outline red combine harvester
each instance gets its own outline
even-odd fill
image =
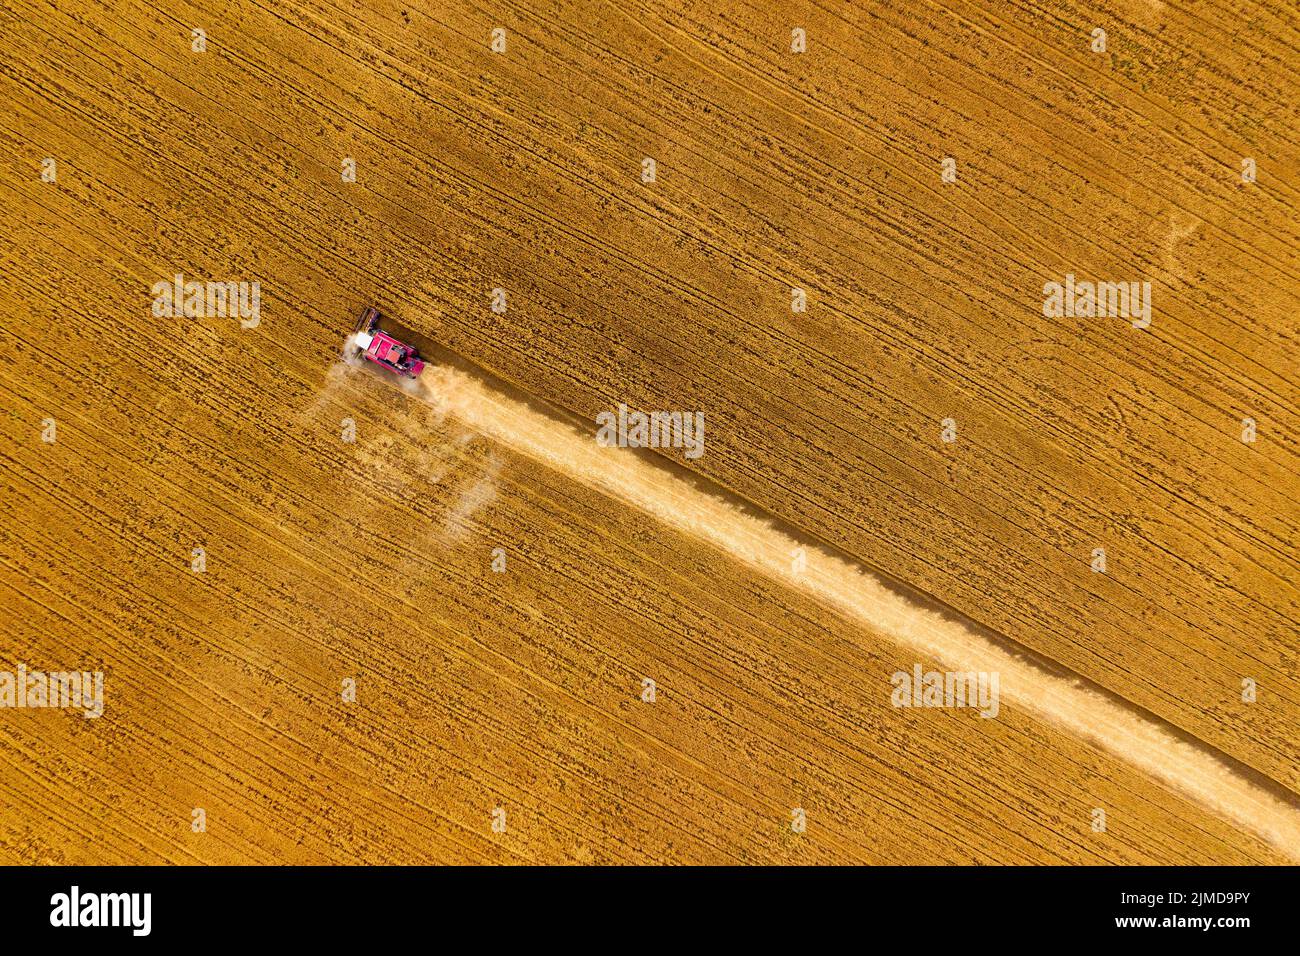
[[[353,339],[363,357],[404,377],[415,379],[426,365],[415,348],[401,341],[379,328],[382,316],[376,308],[368,306],[362,314]]]

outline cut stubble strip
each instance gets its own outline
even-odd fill
[[[632,508],[648,514],[674,530],[713,547],[751,569],[801,591],[905,647],[938,662],[950,671],[998,673],[1002,703],[1011,703],[1131,763],[1174,790],[1191,797],[1217,815],[1264,838],[1292,859],[1300,860],[1300,809],[1250,780],[1211,747],[1181,735],[1162,721],[1073,677],[1059,675],[1003,645],[955,612],[940,613],[864,568],[821,547],[807,544],[774,520],[757,516],[721,491],[702,490],[699,483],[632,450],[602,445],[567,421],[508,395],[461,364],[428,366],[415,394],[485,437]],[[802,546],[803,561],[792,560]]]

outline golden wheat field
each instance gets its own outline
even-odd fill
[[[0,233],[0,863],[1286,863],[1300,858],[1300,177],[1300,15],[1286,2],[764,2],[733,0],[35,2],[0,0],[4,228]],[[701,454],[598,446],[597,415],[621,407],[703,414]],[[431,366],[410,387],[346,354],[345,339],[370,304],[418,339]],[[1002,677],[1000,707],[898,706],[895,676],[988,665]],[[101,716],[14,697],[19,672],[102,672]],[[257,283],[253,314],[159,309],[159,288],[177,282]],[[1091,281],[1133,289],[1127,312],[1075,291]]]

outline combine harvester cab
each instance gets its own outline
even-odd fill
[[[375,307],[367,307],[357,325],[353,340],[361,356],[403,377],[414,379],[419,375],[425,365],[416,348],[401,341],[379,327],[383,317]]]

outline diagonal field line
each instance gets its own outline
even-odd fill
[[[415,393],[439,410],[485,436],[578,482],[652,516],[677,531],[712,546],[757,571],[811,595],[897,642],[958,672],[980,671],[1000,674],[1001,697],[1116,755],[1228,820],[1263,837],[1293,859],[1300,860],[1300,810],[1246,778],[1207,745],[1180,737],[1168,726],[1132,707],[1013,653],[960,620],[914,600],[866,570],[822,548],[802,545],[794,536],[628,449],[603,446],[568,423],[494,389],[483,379],[453,365],[430,365],[416,383]],[[803,567],[797,570],[792,558],[799,547],[804,547]]]

